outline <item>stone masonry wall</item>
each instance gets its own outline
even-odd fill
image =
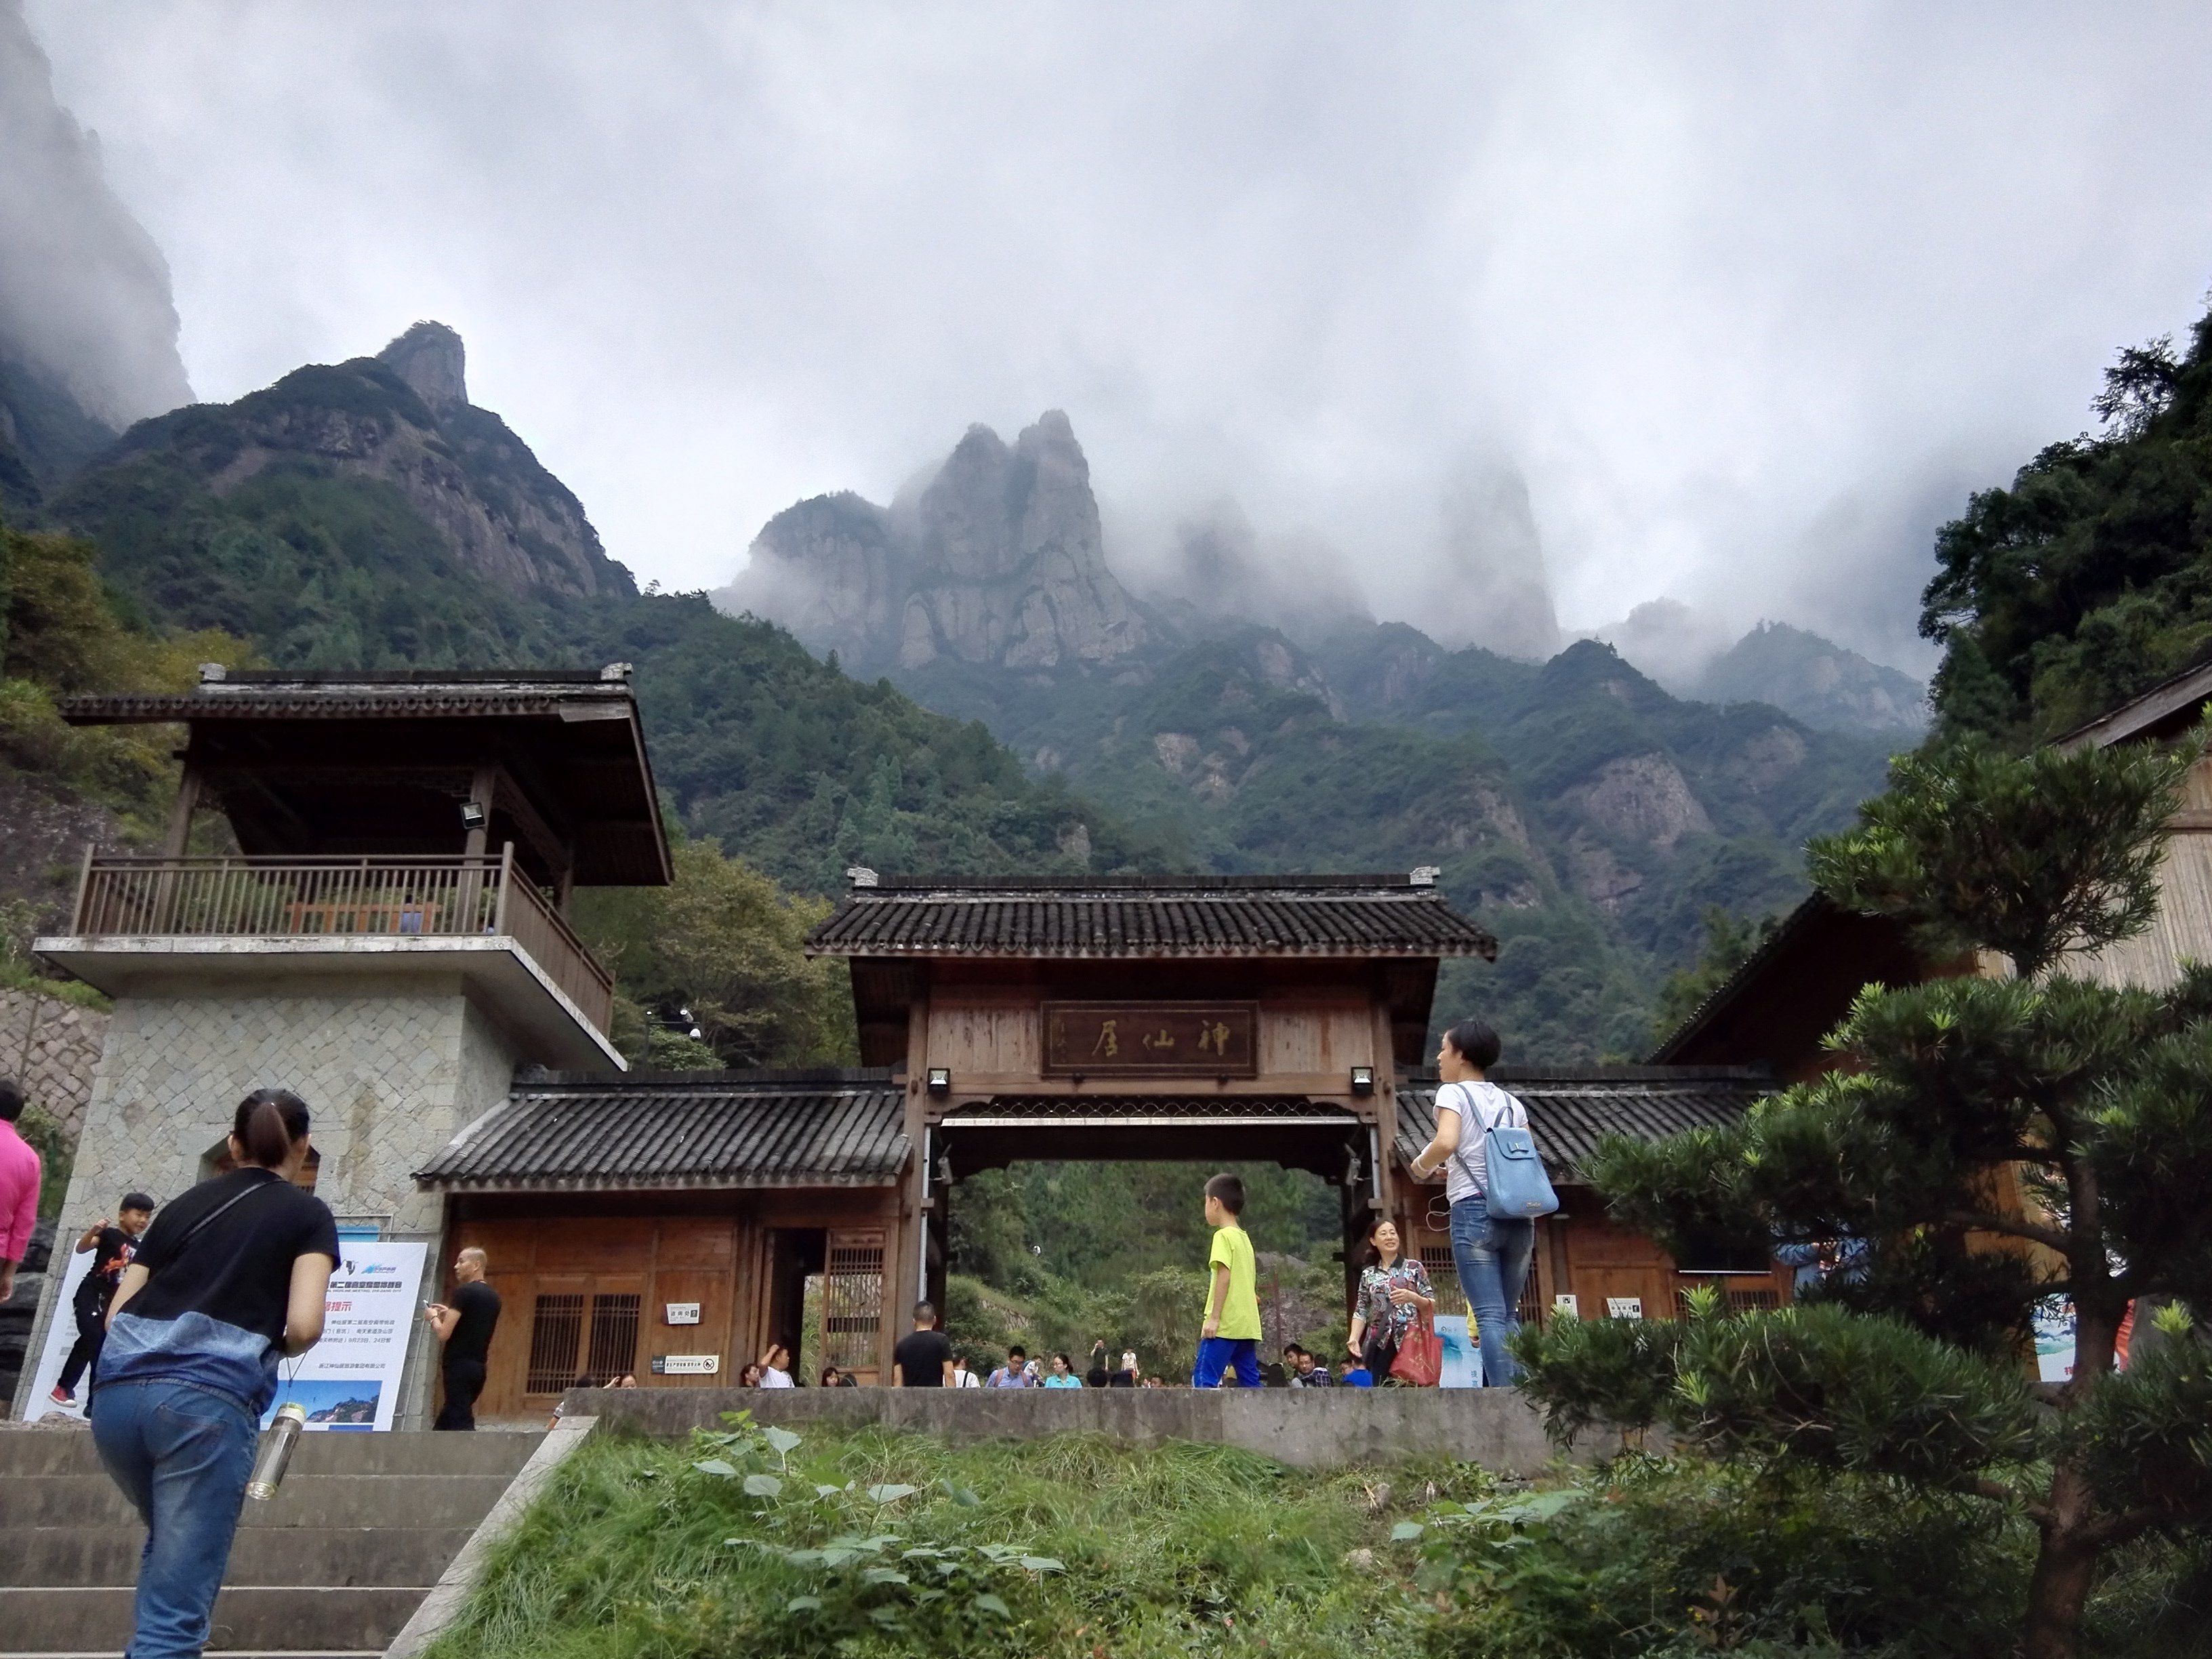
[[[309,1103],[319,1166],[316,1192],[340,1218],[378,1218],[390,1234],[429,1237],[434,1252],[441,1248],[442,1198],[416,1191],[410,1175],[458,1132],[505,1098],[516,1055],[505,1037],[465,997],[457,977],[452,983],[313,981],[296,993],[266,986],[123,997],[116,1003],[86,1111],[60,1226],[65,1237],[110,1212],[121,1192],[141,1187],[164,1202],[198,1181],[222,1146],[238,1100],[259,1086],[289,1086]],[[37,1342],[53,1312],[42,1308]]]
[[[82,1124],[111,1015],[90,1008],[17,989],[0,989],[0,1076],[17,1079],[26,1098],[60,1120],[68,1133],[74,1135]]]

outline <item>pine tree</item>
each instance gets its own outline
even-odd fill
[[[2169,991],[2109,987],[2063,971],[2069,955],[2142,932],[2155,915],[2159,860],[2185,770],[2205,749],[2202,733],[2178,748],[2044,750],[2020,757],[1971,740],[1901,761],[1854,831],[1813,844],[1814,876],[1838,902],[1904,919],[1926,949],[1951,954],[1959,975],[1861,996],[1832,1040],[1837,1068],[1763,1103],[1740,1122],[1650,1145],[1614,1139],[1587,1170],[1620,1218],[1673,1243],[1723,1234],[1750,1245],[1863,1240],[1858,1263],[1788,1310],[1730,1316],[1696,1292],[1690,1318],[1671,1326],[1566,1321],[1522,1339],[1531,1389],[1559,1434],[1606,1419],[1632,1428],[1665,1422],[1690,1449],[1787,1473],[1847,1472],[2015,1508],[2040,1534],[2024,1624],[2028,1659],[2075,1659],[2085,1604],[2103,1553],[2148,1530],[2203,1528],[2212,1513],[2212,1351],[2185,1331],[2212,1286],[2212,972],[2191,964]],[[2032,1316],[2050,1297],[2070,1298],[2076,1317],[2075,1373],[2064,1383],[2037,1384],[2030,1372]],[[2115,1374],[2116,1341],[2131,1304],[2167,1301],[2142,1363]],[[2009,977],[1973,969],[2008,958]]]

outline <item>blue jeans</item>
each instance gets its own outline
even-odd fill
[[[191,1659],[201,1653],[210,1634],[211,1613],[228,1560],[258,1442],[258,1424],[243,1406],[222,1395],[181,1382],[150,1379],[103,1384],[94,1395],[89,1413],[92,1432],[101,1462],[149,1528],[137,1585],[134,1632],[125,1659]]]
[[[1233,1367],[1237,1386],[1254,1389],[1262,1386],[1255,1339],[1201,1338],[1192,1377],[1193,1388],[1213,1388],[1220,1385],[1224,1371]]]
[[[1511,1387],[1521,1372],[1506,1344],[1519,1327],[1516,1311],[1529,1270],[1534,1239],[1534,1222],[1526,1219],[1492,1220],[1483,1197],[1478,1194],[1451,1204],[1450,1236],[1457,1275],[1476,1323],[1485,1387]]]

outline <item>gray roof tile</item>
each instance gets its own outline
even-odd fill
[[[1255,956],[1393,957],[1497,956],[1497,942],[1486,931],[1450,908],[1437,889],[1394,876],[1340,877],[1095,878],[951,882],[894,877],[852,890],[808,942],[812,953],[848,956],[973,956],[1069,958]]]
[[[518,1084],[506,1103],[458,1136],[415,1176],[420,1186],[431,1190],[630,1190],[705,1188],[884,1185],[896,1181],[908,1158],[902,1088],[885,1073],[869,1072],[826,1077],[820,1074],[768,1074],[733,1079],[717,1073]]]

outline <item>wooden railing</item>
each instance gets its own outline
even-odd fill
[[[603,1034],[611,1018],[612,980],[540,891],[514,865],[511,849],[496,857],[244,858],[86,857],[73,930],[80,938],[111,935],[260,938],[316,936],[457,937],[492,935],[511,938]]]

